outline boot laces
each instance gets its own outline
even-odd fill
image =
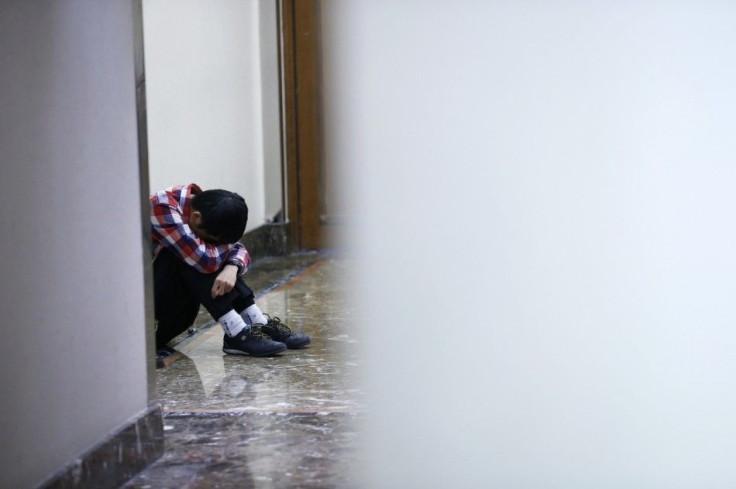
[[[250,339],[266,340],[271,338],[262,331],[260,326],[256,325],[252,325],[250,328],[245,331],[246,337]]]
[[[280,317],[272,317],[267,315],[269,320],[267,325],[276,329],[279,334],[287,336],[293,334],[290,328],[281,322]]]

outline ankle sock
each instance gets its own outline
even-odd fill
[[[268,318],[267,318],[255,303],[244,310],[240,315],[247,324],[265,324],[268,322]]]
[[[227,335],[232,337],[235,336],[244,330],[250,327],[238,313],[234,310],[230,310],[230,311],[218,319],[218,321]]]

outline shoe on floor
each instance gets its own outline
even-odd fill
[[[156,355],[156,369],[164,368],[166,365],[166,359],[177,351],[167,346],[162,346],[164,347],[157,348]]]
[[[236,336],[232,337],[225,335],[223,343],[223,351],[228,354],[239,355],[264,356],[274,355],[285,350],[287,347],[284,343],[273,340],[263,333],[258,325],[254,325],[249,328],[244,330]]]
[[[267,314],[268,320],[267,324],[261,326],[262,332],[267,335],[273,340],[284,343],[289,349],[298,349],[307,345],[312,341],[308,335],[301,333],[295,333],[277,317],[270,318]]]

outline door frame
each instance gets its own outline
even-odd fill
[[[319,0],[279,0],[277,5],[280,26],[281,92],[283,167],[283,190],[289,246],[293,250],[318,249],[326,247],[325,226],[321,217],[324,213],[322,188],[323,184],[324,130],[322,92],[321,5]]]

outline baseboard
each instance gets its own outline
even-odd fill
[[[290,253],[287,228],[287,224],[283,223],[277,223],[273,224],[265,224],[246,233],[241,240],[250,254],[253,260],[271,256],[283,256]]]
[[[42,489],[103,488],[112,488],[120,486],[159,458],[164,451],[162,411],[160,406],[153,406],[137,416],[97,445],[83,454],[67,466],[62,469],[38,488]]]

